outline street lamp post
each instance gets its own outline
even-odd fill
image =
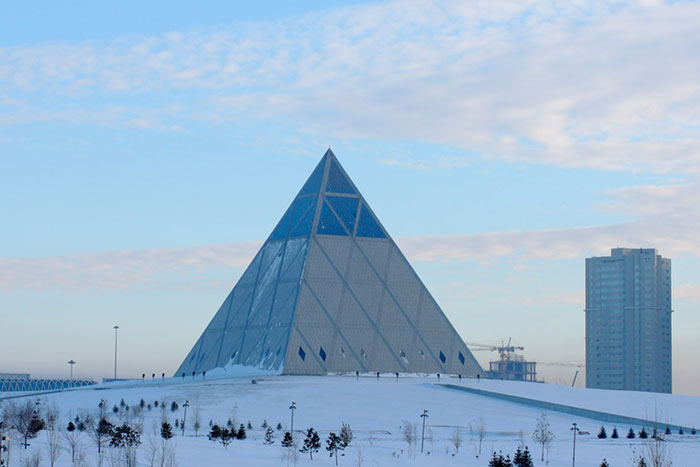
[[[423,452],[424,444],[424,438],[425,426],[426,418],[428,418],[428,411],[424,409],[423,413],[419,416],[422,418],[422,428],[421,447],[421,452]]]
[[[187,413],[187,409],[189,406],[189,400],[188,400],[183,404],[184,410],[184,416],[182,424],[182,436],[186,435],[185,434],[185,426]]]
[[[293,427],[294,415],[294,411],[296,408],[295,402],[292,402],[292,403],[289,408],[291,412],[291,427],[290,434],[292,441],[293,439]]]
[[[576,438],[577,434],[582,433],[580,429],[578,428],[577,423],[573,422],[571,427],[570,430],[573,431],[573,446],[572,463],[572,467],[575,467],[575,456]]]
[[[117,332],[120,326],[116,325],[113,328],[115,332],[114,362],[114,380],[118,379],[117,378]]]
[[[71,385],[72,387],[73,377],[73,366],[76,362],[72,359],[71,360],[67,362],[70,366],[70,379]]]

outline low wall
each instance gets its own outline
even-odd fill
[[[690,434],[692,428],[684,426],[637,418],[614,414],[539,400],[495,392],[452,384],[437,384],[440,386],[446,388],[497,399],[537,408],[615,424],[621,427],[631,426],[638,427],[643,427],[652,434],[651,431],[655,426],[659,433],[663,433],[667,426],[673,432],[677,433],[682,428],[685,433]],[[620,436],[624,436],[623,432]]]

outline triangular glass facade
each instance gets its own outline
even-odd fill
[[[450,373],[471,376],[484,373],[396,245],[383,228],[332,152],[328,150],[177,371],[177,375],[199,373],[215,368],[240,365],[291,374],[323,374],[331,372],[377,372]]]

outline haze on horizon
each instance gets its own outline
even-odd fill
[[[331,148],[466,342],[496,344],[511,337],[530,360],[566,363],[584,361],[584,259],[620,246],[654,248],[672,261],[674,393],[700,395],[697,367],[700,291],[700,220],[695,214],[700,196],[700,29],[700,3],[693,1],[541,1],[460,2],[425,1],[272,2],[244,6],[214,1],[198,9],[184,2],[126,2],[119,7],[88,2],[11,4],[0,19],[0,305],[0,372],[29,372],[38,376],[67,376],[69,359],[75,359],[75,376],[107,377],[113,373],[113,325],[119,324],[119,375],[173,373],[327,148]],[[546,381],[569,385],[576,369],[569,367],[537,366]],[[496,354],[474,352],[484,367]]]

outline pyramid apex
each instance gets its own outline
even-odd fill
[[[328,156],[331,157],[335,157],[335,155],[330,147],[329,146],[326,152],[325,151],[324,157]]]

